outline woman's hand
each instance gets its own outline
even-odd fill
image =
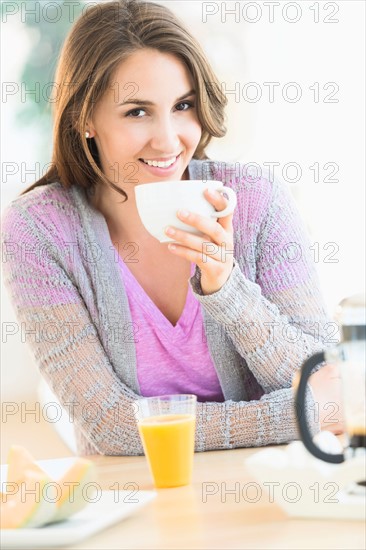
[[[338,369],[335,365],[327,364],[310,376],[309,383],[314,393],[315,401],[318,405],[320,425],[322,430],[326,430],[338,435],[343,433],[345,428],[344,424],[341,385],[341,379]]]
[[[174,254],[197,264],[201,271],[201,286],[203,294],[211,294],[217,291],[225,284],[231,273],[233,266],[233,230],[232,223],[233,213],[217,220],[189,212],[186,216],[184,211],[179,211],[177,215],[179,219],[203,233],[204,237],[191,234],[185,231],[170,227],[166,229],[166,234],[178,241],[168,245],[168,249]],[[206,189],[204,193],[206,199],[219,211],[227,207],[227,199],[217,191],[210,192]]]
[[[327,364],[310,376],[309,383],[313,392],[315,403],[315,409],[314,413],[319,420],[320,424],[320,429],[329,431],[336,435],[342,434],[345,429],[343,415],[343,409],[341,389],[341,380],[338,369],[335,365]],[[301,372],[297,372],[293,380],[293,387],[296,392]]]

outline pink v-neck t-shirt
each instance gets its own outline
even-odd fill
[[[136,351],[137,373],[141,395],[145,397],[181,393],[189,393],[197,395],[198,401],[224,401],[220,383],[204,337],[203,319],[199,302],[195,299],[189,285],[185,304],[182,314],[175,326],[166,318],[146,293],[120,257],[119,263],[127,294],[134,330],[134,338]],[[191,277],[194,273],[195,265],[191,263]]]

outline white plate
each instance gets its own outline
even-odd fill
[[[245,460],[245,469],[262,484],[263,488],[270,496],[270,502],[276,502],[290,517],[311,518],[364,520],[366,512],[366,493],[353,482],[364,479],[366,468],[366,460],[365,455],[361,455],[339,464],[326,463],[312,456],[305,448],[302,442],[294,441],[283,449],[269,448],[258,451]]]
[[[156,497],[156,491],[135,491],[131,482],[131,490],[120,491],[116,490],[102,491],[100,488],[95,496],[95,502],[91,502],[82,510],[64,521],[37,528],[23,529],[0,530],[0,546],[3,550],[14,548],[20,549],[25,548],[46,548],[74,544],[127,517]],[[60,459],[40,461],[36,462],[54,479],[58,479],[74,461],[74,457]],[[6,479],[7,465],[1,465],[0,478],[2,488]]]

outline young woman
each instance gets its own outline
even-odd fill
[[[292,386],[293,377],[307,356],[328,345],[329,326],[309,252],[309,244],[291,196],[284,186],[264,178],[253,180],[235,172],[230,164],[209,160],[204,150],[213,136],[223,137],[225,98],[199,44],[167,8],[150,2],[122,0],[95,5],[75,23],[64,45],[56,74],[53,163],[50,171],[10,205],[3,220],[4,277],[42,374],[74,421],[78,450],[81,454],[142,454],[132,403],[139,396],[192,392],[198,396],[196,451],[286,442],[298,437]],[[176,247],[158,241],[144,229],[136,208],[134,188],[141,183],[181,179],[217,179],[236,190],[238,204],[233,215],[216,220],[181,211],[177,216],[204,234],[204,239],[169,227],[166,234],[175,236]],[[314,375],[306,412],[314,433],[321,427],[323,403],[338,400],[337,387],[326,365]],[[206,198],[219,211],[227,204],[220,193],[206,194]],[[202,254],[204,242],[216,245],[208,255]],[[319,423],[314,398],[320,407]]]

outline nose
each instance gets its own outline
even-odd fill
[[[177,153],[179,149],[180,140],[175,122],[169,114],[158,117],[152,127],[152,136],[150,142],[151,148],[155,151],[167,155],[170,153],[173,154]]]

